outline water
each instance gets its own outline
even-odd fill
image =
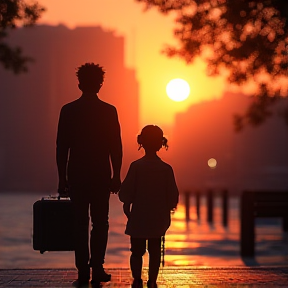
[[[240,256],[239,233],[239,197],[229,198],[228,226],[226,228],[222,226],[220,199],[215,198],[214,225],[209,225],[206,220],[207,216],[205,197],[201,198],[200,220],[197,220],[196,212],[192,198],[190,213],[191,219],[188,224],[185,220],[185,209],[181,199],[177,210],[172,217],[172,224],[166,235],[165,266],[186,265],[207,266],[264,265],[288,265],[288,234],[282,232],[281,219],[256,219],[256,254],[254,259],[243,260]],[[74,268],[74,252],[46,252],[42,255],[38,251],[34,251],[32,247],[32,207],[34,202],[48,195],[23,193],[0,193],[0,268]],[[105,267],[129,267],[129,237],[124,234],[126,219],[122,211],[122,206],[116,195],[111,195],[110,206],[110,228]],[[144,267],[148,262],[147,255],[144,256]]]

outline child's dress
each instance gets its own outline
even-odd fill
[[[159,157],[151,159],[145,156],[131,163],[128,173],[122,184],[119,194],[120,201],[126,204],[132,204],[131,213],[127,223],[125,233],[136,238],[157,238],[163,236],[170,225],[171,220],[170,213],[172,209],[176,208],[178,202],[179,194],[172,167],[168,164],[162,161]]]

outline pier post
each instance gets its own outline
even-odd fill
[[[226,189],[225,188],[222,192],[222,218],[223,226],[226,227],[227,227],[228,223],[228,190]]]
[[[255,240],[254,217],[254,194],[250,192],[243,192],[242,197],[241,195],[240,212],[240,220],[241,218],[240,227],[240,252],[242,257],[254,257],[254,244]]]
[[[197,219],[200,220],[200,191],[196,191],[195,195],[196,197],[196,209]]]
[[[186,221],[189,221],[190,219],[190,192],[188,191],[187,190],[184,194],[185,207]]]
[[[210,188],[207,193],[207,219],[209,223],[212,223],[213,221],[213,192]]]
[[[286,217],[285,215],[282,219],[283,223],[282,221],[282,227],[284,232],[288,232],[288,217],[286,212]]]

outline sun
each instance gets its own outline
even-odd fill
[[[184,80],[180,78],[177,78],[170,80],[166,87],[166,92],[169,98],[177,102],[183,101],[188,98],[188,97],[190,93],[190,87],[188,83]]]

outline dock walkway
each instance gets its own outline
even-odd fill
[[[279,287],[288,287],[288,266],[258,267],[239,267],[166,267],[160,270],[158,281],[158,288],[196,288],[200,287],[207,288],[240,288]],[[77,277],[77,271],[74,269],[0,269],[0,287],[72,287],[72,283]],[[126,288],[131,287],[131,274],[129,268],[116,268],[114,269],[106,269],[107,272],[112,274],[111,282],[103,284],[103,287]],[[147,275],[147,268],[143,268],[143,275],[144,287],[146,287]]]

